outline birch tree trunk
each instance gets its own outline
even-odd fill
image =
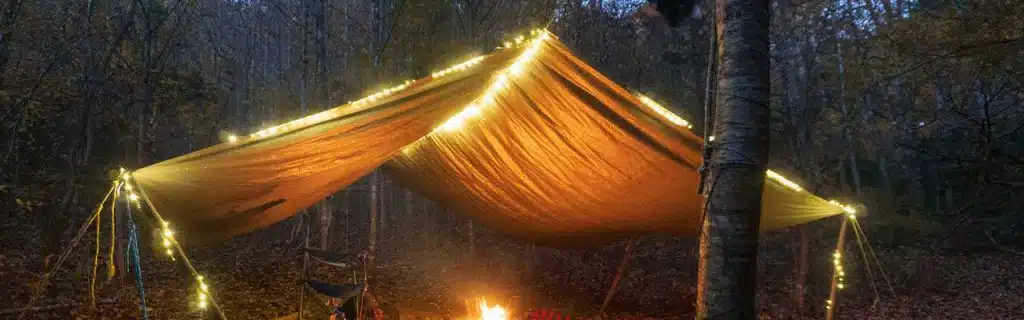
[[[367,270],[370,270],[370,274],[373,274],[376,253],[378,226],[378,213],[379,197],[378,192],[379,188],[378,184],[379,174],[376,170],[371,173],[369,185],[370,189],[370,199],[369,203],[370,211],[370,215],[369,219],[370,227],[368,238],[368,245]]]
[[[696,319],[757,319],[755,300],[760,212],[769,148],[770,119],[769,100],[770,79],[769,36],[770,4],[768,0],[717,0],[718,74],[714,134],[716,140],[711,151],[711,163],[705,189],[706,193],[705,217],[701,231]]]

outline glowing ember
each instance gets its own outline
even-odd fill
[[[508,311],[499,305],[489,306],[485,299],[479,299],[480,320],[508,320]]]

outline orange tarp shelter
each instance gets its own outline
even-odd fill
[[[700,228],[703,198],[696,192],[703,139],[691,132],[687,123],[646,98],[633,95],[583,62],[547,31],[535,31],[532,37],[519,40],[496,52],[342,106],[140,169],[131,174],[147,199],[178,232],[180,240],[199,243],[222,240],[277,223],[335,193],[382,165],[400,184],[503,233],[547,246],[597,245],[639,234],[696,235]],[[782,228],[842,213],[844,207],[820,198],[771,172],[766,176],[761,226],[763,230]]]

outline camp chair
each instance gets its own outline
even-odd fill
[[[398,310],[387,304],[380,304],[378,299],[370,293],[365,283],[334,284],[311,279],[305,279],[306,285],[316,293],[329,299],[328,304],[331,308],[332,320],[356,320],[359,316],[360,301],[364,305],[370,307],[370,312],[364,312],[362,317],[380,320],[383,318],[398,319]],[[305,248],[305,251],[314,262],[344,269],[348,271],[358,266],[364,254],[337,253],[311,248]]]

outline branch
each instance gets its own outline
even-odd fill
[[[908,68],[876,81],[867,87],[876,87],[880,85],[919,69],[943,59],[955,57],[967,51],[992,46],[1010,44],[1017,42],[1024,41],[1024,37],[1019,37],[1010,39],[998,40],[960,46],[944,54],[940,54],[913,65]]]
[[[1000,244],[994,239],[989,230],[985,230],[984,233],[996,248],[1006,252],[1024,256],[1024,252],[1017,251],[1011,248],[1004,246]]]

